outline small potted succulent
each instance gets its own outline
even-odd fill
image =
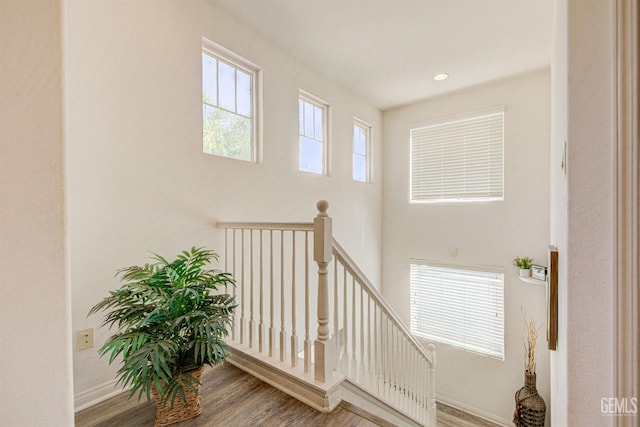
[[[236,306],[234,296],[219,292],[236,285],[231,274],[207,267],[211,260],[218,260],[217,254],[207,248],[193,248],[189,251],[184,251],[172,262],[156,254],[149,265],[127,267],[117,272],[124,284],[93,307],[89,314],[106,311],[102,325],[115,329],[115,335],[111,336],[99,350],[101,356],[109,355],[109,363],[121,358],[122,364],[117,373],[118,383],[130,389],[130,397],[145,395],[149,401],[152,394],[157,406],[155,426],[164,426],[196,416],[202,412],[200,393],[201,379],[204,365],[212,365],[225,360],[228,347],[224,341],[232,321],[232,313]]]
[[[531,268],[533,264],[534,259],[529,257],[516,257],[513,262],[513,265],[519,268],[519,273],[520,277],[531,277]]]

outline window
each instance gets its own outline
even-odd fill
[[[210,42],[203,42],[202,61],[203,113],[203,152],[220,156],[253,162],[257,161],[257,122],[256,117],[257,79],[258,69],[236,55]]]
[[[353,180],[360,182],[369,182],[369,162],[370,140],[370,126],[364,122],[355,119],[353,129]]]
[[[328,105],[317,98],[301,91],[299,99],[299,168],[301,171],[310,172],[318,174],[327,174],[327,155]]]
[[[410,199],[412,203],[430,202],[490,201],[503,199],[503,138],[504,108],[480,114],[433,123],[410,129],[411,148],[411,170]]]
[[[410,266],[411,322],[411,330],[415,335],[455,346],[504,360],[504,274],[501,269],[464,267],[460,266],[445,266],[413,259]]]

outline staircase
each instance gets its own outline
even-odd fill
[[[321,412],[331,412],[343,401],[361,408],[394,424],[436,426],[435,381],[435,353],[433,345],[427,351],[412,335],[391,307],[334,238],[326,201],[318,201],[318,215],[310,223],[268,223],[218,222],[216,227],[225,231],[225,269],[233,274],[237,282],[236,288],[227,290],[236,295],[238,305],[229,343],[232,355],[229,362]]]

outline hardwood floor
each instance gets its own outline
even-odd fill
[[[199,417],[174,425],[178,427],[188,427],[203,426],[211,427],[224,426],[234,427],[247,426],[319,426],[387,426],[391,425],[376,417],[347,403],[342,403],[330,414],[321,413],[290,397],[284,393],[227,363],[224,368],[218,367],[207,369],[203,377],[202,398],[203,413]],[[79,412],[75,415],[76,427],[142,427],[154,425],[155,405],[144,401],[128,400],[126,393]],[[438,425],[444,427],[495,426],[476,418],[447,407],[438,408]]]
[[[437,413],[437,427],[500,427],[499,425],[459,410],[455,408],[439,403],[438,402]]]

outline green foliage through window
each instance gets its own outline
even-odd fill
[[[251,122],[249,118],[243,117],[216,107],[207,105],[205,100],[203,120],[203,151],[207,153],[249,161],[252,161]]]
[[[205,50],[202,54],[203,121],[203,152],[226,157],[248,161],[255,161],[254,108],[255,73],[250,71],[245,67]]]

